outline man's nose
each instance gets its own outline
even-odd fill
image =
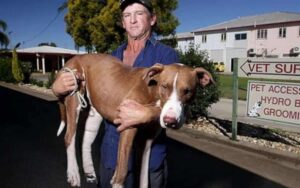
[[[130,23],[135,23],[136,21],[136,15],[134,14],[132,14],[130,18]]]

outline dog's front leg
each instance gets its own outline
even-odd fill
[[[82,146],[82,153],[83,167],[86,179],[87,182],[92,183],[96,183],[97,181],[96,175],[95,173],[94,166],[91,153],[91,146],[94,141],[96,137],[101,123],[103,119],[101,115],[97,112],[95,108],[91,106],[89,113],[89,115],[86,121]]]
[[[118,154],[117,163],[114,175],[111,181],[112,187],[115,188],[123,188],[126,178],[128,171],[129,156],[132,150],[132,146],[134,138],[137,133],[137,128],[130,128],[132,129],[127,129],[125,130],[120,133],[120,137],[118,149]]]
[[[81,107],[79,105],[75,96],[70,96],[65,99],[65,104],[67,108],[67,109],[66,113],[68,122],[67,130],[65,136],[65,142],[67,153],[67,181],[72,185],[70,186],[75,186],[79,187],[80,185],[80,178],[77,161],[76,157],[75,140],[76,135],[77,123]]]

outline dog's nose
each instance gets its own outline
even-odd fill
[[[166,127],[171,128],[176,128],[177,122],[177,121],[175,117],[171,117],[166,115],[166,116],[163,117],[163,121]]]

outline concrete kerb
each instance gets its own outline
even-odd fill
[[[37,91],[34,90],[29,88],[23,87],[20,86],[15,84],[9,83],[4,82],[0,81],[0,86],[6,88],[19,92],[25,94],[38,98],[48,101],[58,101],[58,98],[53,94],[45,93]]]

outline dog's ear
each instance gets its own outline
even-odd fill
[[[215,82],[210,72],[209,72],[205,69],[201,67],[198,67],[193,70],[196,72],[196,75],[200,85],[202,86],[200,87],[204,87],[208,85],[209,84],[215,84]]]
[[[164,67],[162,64],[156,63],[156,64],[149,68],[148,69],[146,73],[143,78],[148,85],[152,85],[157,83],[157,80],[155,79],[157,75],[163,71]]]

